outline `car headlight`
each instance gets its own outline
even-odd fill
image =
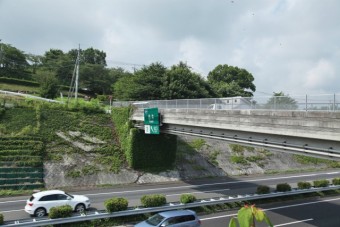
[[[90,202],[89,198],[88,200],[84,201],[88,203],[89,202]]]

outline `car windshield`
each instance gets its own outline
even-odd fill
[[[158,225],[158,224],[164,220],[164,217],[159,214],[157,214],[153,216],[146,220],[147,223],[154,226]]]
[[[29,201],[33,201],[34,200],[34,196],[31,196],[29,200]]]
[[[72,198],[74,198],[74,196],[69,194],[65,192],[66,195]]]

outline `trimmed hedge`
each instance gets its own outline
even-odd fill
[[[291,191],[291,186],[287,183],[280,183],[282,184],[277,184],[276,189],[277,192],[284,192]]]
[[[156,207],[165,205],[167,201],[165,196],[160,194],[156,194],[152,195],[144,195],[141,199],[141,204],[145,207]]]
[[[313,181],[314,188],[315,187],[328,187],[330,182],[328,181],[330,180],[315,180],[317,181]]]
[[[256,194],[266,194],[270,193],[270,187],[265,185],[260,185],[257,187]]]
[[[128,206],[128,200],[124,198],[113,198],[106,200],[104,203],[106,210],[106,211],[110,213],[120,211],[127,210]]]
[[[180,202],[184,204],[191,203],[195,202],[196,201],[196,197],[194,195],[190,194],[182,194],[180,197]]]
[[[307,182],[298,182],[297,186],[298,184],[298,189],[310,189],[311,187],[311,183]]]
[[[73,212],[73,210],[71,206],[69,205],[65,205],[61,206],[53,207],[50,209],[49,215],[48,215],[50,219],[62,218],[71,217]]]

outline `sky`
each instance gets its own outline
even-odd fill
[[[104,51],[107,55],[107,67],[122,67],[130,71],[155,62],[160,62],[167,67],[177,64],[181,61],[185,62],[204,78],[220,63],[245,69],[253,75],[256,88],[255,96],[270,95],[274,92],[282,92],[291,95],[340,93],[340,1],[336,0],[0,0],[0,37],[3,43],[9,44],[27,53],[42,55],[50,49],[60,49],[66,52],[77,48],[86,49],[91,47]]]

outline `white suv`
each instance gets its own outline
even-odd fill
[[[63,191],[57,190],[49,190],[35,193],[28,199],[25,207],[25,211],[29,214],[38,217],[42,217],[49,213],[50,209],[53,207],[65,205],[70,205],[75,211],[80,212],[84,211],[90,207],[90,201],[88,197],[81,195],[71,195]]]

